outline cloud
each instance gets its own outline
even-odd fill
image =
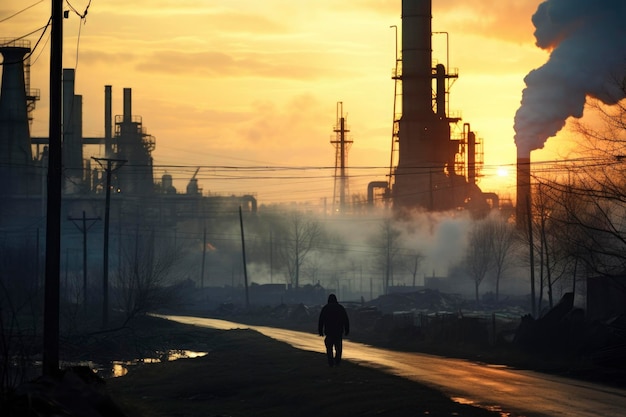
[[[532,28],[531,17],[541,0],[483,0],[470,2],[457,0],[441,0],[433,3],[433,14],[435,18],[433,26],[443,30],[472,33],[485,37],[501,39],[509,42],[520,43],[526,43],[532,40]],[[437,23],[442,21],[444,25]]]
[[[331,75],[331,71],[327,68],[315,64],[316,60],[312,54],[272,52],[241,52],[237,53],[217,51],[184,51],[163,50],[154,51],[149,55],[143,57],[134,68],[142,72],[167,73],[176,75],[187,74],[193,75],[224,78],[243,77],[260,77],[282,79],[312,80]]]
[[[320,120],[332,120],[327,111],[312,94],[303,94],[294,97],[281,108],[269,101],[258,101],[253,104],[251,118],[235,131],[250,144],[262,145],[272,148],[280,147],[284,149],[299,148],[316,137],[321,139],[330,134],[330,130],[324,131],[320,126]]]

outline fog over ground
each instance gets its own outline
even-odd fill
[[[326,288],[376,297],[382,293],[389,263],[389,286],[412,286],[415,278],[415,286],[424,286],[427,278],[436,277],[445,282],[441,289],[464,294],[470,297],[474,295],[474,283],[471,277],[463,273],[468,247],[468,235],[475,221],[465,212],[441,213],[414,213],[410,218],[394,219],[391,210],[379,209],[362,214],[324,216],[292,211],[281,207],[244,217],[248,284],[289,284],[294,285],[295,218],[299,223],[299,234],[304,235],[312,224],[319,228],[319,235],[303,258],[299,270],[298,286],[319,284]],[[209,252],[205,266],[208,285],[244,285],[239,223],[232,222],[228,228],[219,232],[219,236],[230,236],[223,244],[212,243],[216,250]],[[501,282],[501,291],[512,293],[528,292],[526,280],[520,279],[519,266],[524,264],[517,253],[511,257],[507,271]],[[481,293],[494,290],[493,278],[488,274],[481,286]],[[309,249],[309,243],[301,241],[298,248],[303,252]]]

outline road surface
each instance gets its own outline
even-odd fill
[[[344,340],[343,359],[401,376],[432,387],[444,393],[457,402],[474,405],[501,413],[502,417],[542,417],[565,416],[571,417],[626,416],[626,390],[529,371],[515,370],[502,366],[494,366],[418,353],[396,352]],[[269,327],[248,325],[221,320],[186,316],[161,316],[181,323],[226,330],[240,328],[248,328],[303,350],[325,353],[323,340],[316,334]]]

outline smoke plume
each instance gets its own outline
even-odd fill
[[[515,140],[519,153],[528,154],[532,150],[542,148],[549,137],[555,136],[564,125],[568,117],[582,117],[587,95],[608,104],[614,104],[626,96],[624,90],[624,77],[626,66],[626,2],[622,0],[547,0],[540,4],[532,19],[535,29],[536,46],[551,51],[549,59],[542,67],[532,70],[524,79],[526,87],[523,91],[521,105],[515,116]]]

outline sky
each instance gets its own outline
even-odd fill
[[[113,115],[122,114],[123,88],[132,88],[133,114],[141,116],[145,130],[156,138],[154,161],[156,179],[167,171],[181,192],[198,167],[197,182],[205,194],[255,194],[260,204],[295,201],[317,205],[332,201],[335,152],[333,145],[338,103],[342,103],[352,142],[348,155],[349,193],[365,194],[368,182],[386,180],[390,165],[394,83],[391,77],[395,58],[396,26],[401,27],[401,0],[180,0],[72,0],[69,4],[81,15],[89,4],[84,20],[71,10],[64,22],[64,68],[76,69],[76,94],[83,95],[83,136],[104,136],[104,85],[113,87]],[[514,198],[516,148],[514,140],[514,115],[520,104],[526,74],[547,62],[549,52],[536,47],[531,18],[541,0],[433,0],[432,31],[448,33],[433,35],[433,59],[458,69],[459,77],[450,88],[450,110],[472,126],[484,143],[484,170],[479,185],[485,192],[495,191],[503,198]],[[50,1],[4,0],[0,6],[0,38],[15,38],[34,32],[28,38],[34,46],[50,16]],[[31,57],[31,87],[42,90],[31,128],[32,136],[48,136],[49,35],[47,31]],[[564,141],[557,136],[532,155],[534,160],[548,160],[563,152]],[[101,157],[98,147],[86,152]]]

